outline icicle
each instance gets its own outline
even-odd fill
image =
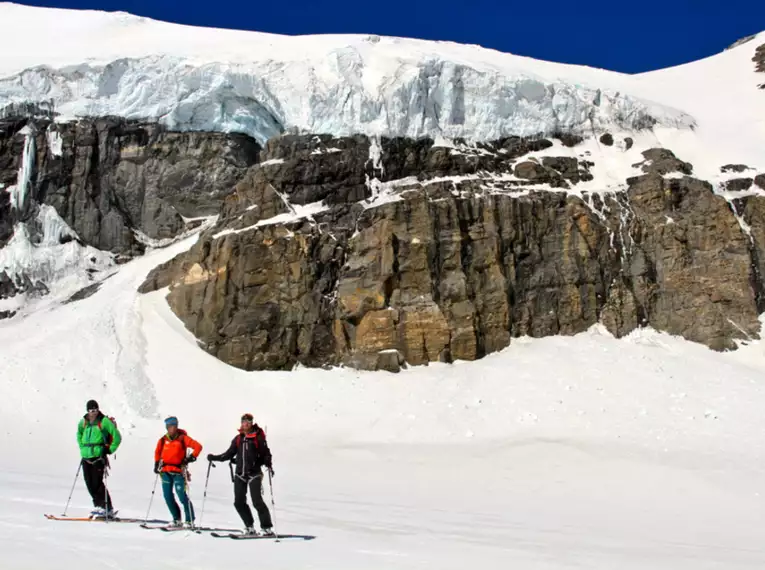
[[[382,162],[382,147],[378,136],[370,136],[369,157],[368,162],[372,163],[373,178],[366,174],[366,184],[371,193],[370,200],[374,200],[379,194],[382,188],[382,183],[380,179],[384,174],[384,168]]]
[[[33,129],[26,125],[20,132],[25,138],[21,164],[18,172],[16,185],[8,188],[8,191],[11,195],[11,207],[18,211],[22,211],[25,205],[31,177],[34,166],[35,154],[35,138]]]

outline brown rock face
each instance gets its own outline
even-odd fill
[[[5,192],[0,192],[0,246],[9,239],[14,221],[22,221],[33,212],[35,203],[51,205],[84,243],[128,257],[142,252],[143,246],[134,234],[136,230],[153,239],[173,238],[186,227],[182,216],[192,217],[217,214],[224,197],[256,161],[260,148],[252,138],[235,134],[170,132],[155,124],[147,124],[114,118],[85,119],[69,123],[53,123],[51,119],[36,118],[35,109],[28,109],[33,118],[20,115],[0,118],[0,185],[15,184],[26,138],[23,129],[31,130],[34,144],[34,163],[27,203],[20,212],[11,213]]]
[[[751,286],[755,293],[757,308],[759,313],[765,312],[765,197],[759,196],[747,196],[734,201],[733,205],[736,211],[743,219],[749,229],[750,239],[749,247],[752,265]]]
[[[224,206],[222,219],[187,253],[152,273],[142,289],[146,291],[170,285],[169,304],[208,352],[245,370],[345,364],[359,368],[398,371],[404,363],[415,365],[459,359],[472,360],[506,347],[514,337],[578,333],[601,321],[617,337],[647,324],[718,349],[734,348],[736,339],[757,336],[761,282],[758,252],[765,244],[765,236],[747,236],[727,202],[705,182],[689,177],[665,180],[661,173],[692,168],[662,148],[646,153],[646,174],[629,180],[627,192],[579,197],[562,192],[529,190],[524,182],[487,173],[481,162],[530,181],[576,186],[587,166],[572,158],[556,157],[519,161],[509,148],[530,148],[531,142],[494,143],[471,155],[466,149],[446,154],[422,141],[312,138],[284,137],[268,142],[262,166],[254,166]],[[760,198],[748,198],[741,218],[760,226]],[[308,188],[283,168],[294,161],[311,163],[300,167]],[[317,148],[336,148],[325,158],[315,159]],[[299,207],[301,203],[314,204],[306,215]]]
[[[640,252],[630,263],[631,274],[638,303],[646,308],[648,321],[658,329],[668,331],[719,350],[734,347],[733,338],[741,338],[741,330],[748,335],[757,335],[758,326],[755,296],[751,284],[752,260],[749,253],[749,242],[724,199],[715,195],[708,183],[691,178],[667,181],[654,174],[630,180],[629,201],[640,223],[636,238]]]
[[[662,175],[678,172],[687,175],[692,175],[693,167],[691,164],[678,159],[673,152],[667,149],[659,148],[654,148],[643,152],[644,162],[633,166],[640,166],[643,172]]]
[[[760,188],[764,190],[765,190],[765,174],[760,174],[754,178],[754,184]]]

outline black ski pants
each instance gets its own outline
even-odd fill
[[[237,475],[234,478],[234,492],[235,498],[234,505],[237,511],[246,527],[251,527],[254,523],[254,519],[250,508],[247,502],[247,492],[249,487],[252,502],[258,514],[260,524],[261,528],[269,528],[273,527],[270,513],[262,495],[262,474],[251,478],[244,479]]]
[[[101,458],[93,460],[82,459],[83,476],[87,488],[92,498],[94,506],[110,510],[112,509],[111,497],[109,495],[104,482],[105,472],[107,466],[105,458]]]

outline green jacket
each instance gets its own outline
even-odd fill
[[[100,414],[96,421],[91,424],[85,416],[78,424],[77,439],[81,454],[82,459],[94,459],[102,456],[106,441],[105,436],[112,439],[109,447],[108,452],[113,454],[118,448],[121,442],[121,435],[115,424],[107,417],[102,414]],[[98,425],[99,421],[101,422],[101,430]]]

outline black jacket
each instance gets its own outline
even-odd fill
[[[272,469],[272,456],[267,444],[265,434],[261,428],[256,424],[250,434],[239,433],[232,441],[228,450],[222,454],[212,456],[211,461],[230,461],[235,462],[235,475],[244,478],[248,478],[260,475],[262,465]]]

